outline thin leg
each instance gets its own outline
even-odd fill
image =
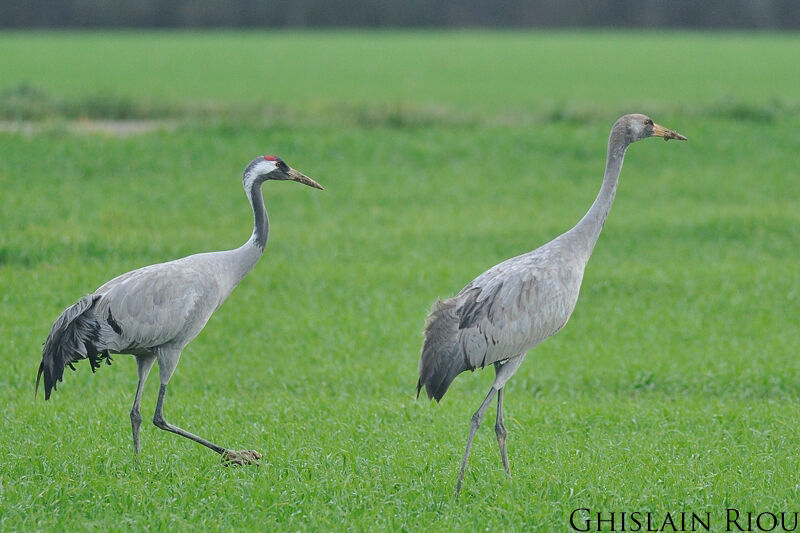
[[[153,421],[154,424],[161,429],[169,431],[188,438],[205,446],[213,450],[218,453],[223,454],[229,450],[212,443],[200,437],[171,424],[166,421],[163,415],[163,404],[167,386],[165,383],[160,386],[158,399]]]
[[[161,429],[172,432],[190,439],[209,448],[222,455],[224,461],[228,464],[240,465],[249,464],[258,464],[262,454],[255,451],[249,450],[236,451],[226,449],[217,445],[183,429],[168,423],[163,416],[163,404],[167,386],[163,383],[160,387],[158,400],[153,420],[154,424]]]
[[[165,419],[163,413],[163,407],[167,386],[180,358],[180,350],[163,350],[158,355],[159,372],[161,385],[153,420],[154,424],[160,428],[190,439],[209,448],[222,455],[223,461],[227,464],[239,465],[250,464],[257,464],[261,456],[258,452],[249,450],[235,451],[226,449],[169,423]]]
[[[155,361],[155,356],[145,356],[143,357],[136,357],[138,378],[138,384],[134,402],[130,414],[132,429],[134,448],[134,453],[138,455],[139,449],[139,431],[142,420],[140,409],[140,402],[143,388],[153,364]]]
[[[456,489],[456,495],[458,495],[460,491],[473,439],[476,432],[481,422],[485,412],[494,395],[498,391],[492,386],[487,396],[477,411],[472,416],[469,436],[462,462],[460,473]]]
[[[503,422],[503,402],[504,388],[498,389],[497,406],[497,412],[495,430],[502,460],[506,472],[510,477],[510,469],[506,449],[506,438],[507,432]]]

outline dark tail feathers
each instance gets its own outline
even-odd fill
[[[43,353],[37,376],[35,393],[38,393],[38,387],[43,374],[44,378],[45,400],[49,399],[52,390],[56,389],[57,382],[62,381],[64,368],[68,365],[74,370],[72,363],[81,359],[89,358],[93,372],[100,366],[100,362],[105,358],[110,365],[110,358],[107,351],[98,352],[98,343],[100,328],[91,310],[93,304],[98,297],[87,295],[65,310],[54,323],[44,344]]]
[[[436,302],[427,320],[425,331],[425,338],[419,366],[419,380],[417,386],[417,398],[424,384],[429,399],[434,399],[438,402],[444,395],[455,377],[468,368],[461,353],[457,342],[459,321],[456,311],[457,302],[453,299]]]

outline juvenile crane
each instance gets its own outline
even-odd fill
[[[654,123],[649,117],[639,114],[630,114],[617,119],[610,132],[605,173],[601,189],[589,211],[572,229],[533,251],[507,260],[491,268],[472,281],[453,298],[435,303],[427,320],[419,367],[418,396],[423,385],[429,398],[441,399],[456,376],[465,371],[494,364],[495,379],[486,398],[472,417],[468,439],[455,492],[460,492],[473,438],[492,399],[497,393],[496,435],[504,468],[510,474],[505,440],[507,432],[503,422],[503,393],[505,384],[519,367],[530,349],[556,333],[566,324],[576,304],[585,268],[613,202],[626,149],[633,142],[654,136],[670,139],[687,140],[684,136]]]
[[[254,159],[243,172],[243,186],[254,213],[254,228],[250,239],[240,247],[232,250],[196,254],[173,261],[144,267],[116,277],[65,310],[54,323],[46,339],[36,381],[36,392],[42,375],[44,380],[45,399],[49,399],[51,392],[62,379],[65,365],[75,370],[72,363],[88,357],[93,373],[104,359],[110,365],[110,354],[132,354],[137,359],[138,385],[130,415],[135,455],[139,450],[139,431],[142,419],[139,407],[143,387],[154,362],[158,361],[160,388],[153,421],[157,427],[191,439],[221,454],[224,461],[233,464],[257,464],[261,456],[258,452],[250,450],[235,451],[224,448],[167,422],[163,413],[164,400],[168,384],[185,346],[199,334],[209,319],[262,256],[269,235],[269,223],[261,191],[262,183],[267,180],[291,180],[322,190],[317,182],[290,167],[280,158],[268,155]]]

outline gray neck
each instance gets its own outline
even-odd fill
[[[622,166],[625,152],[629,144],[612,130],[609,140],[606,165],[604,179],[599,193],[586,215],[568,232],[570,239],[580,252],[584,253],[585,261],[589,258],[598,239],[615,197],[619,176]]]
[[[269,224],[268,215],[266,211],[261,190],[261,181],[255,180],[249,191],[245,191],[251,203],[254,214],[254,229],[250,241],[263,252],[267,242],[269,233]]]
[[[253,232],[249,240],[237,249],[232,251],[236,259],[231,267],[236,271],[232,273],[236,285],[254,267],[263,254],[269,233],[269,222],[262,195],[260,180],[254,180],[251,186],[245,189],[246,194],[251,204],[254,215],[254,227]]]

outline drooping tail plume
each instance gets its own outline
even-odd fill
[[[45,400],[49,399],[52,390],[56,389],[57,382],[62,381],[64,368],[69,365],[73,369],[72,363],[81,359],[89,358],[93,372],[98,367],[102,359],[109,359],[107,351],[98,352],[98,343],[100,328],[91,309],[93,304],[98,297],[91,295],[87,295],[65,310],[54,323],[44,344],[42,358],[37,375],[35,393],[38,393],[38,387],[43,374],[44,378]]]
[[[458,334],[459,320],[457,316],[457,302],[453,299],[443,301],[436,301],[427,319],[425,331],[425,337],[419,367],[419,380],[417,386],[417,398],[424,384],[429,399],[435,398],[437,402],[442,398],[456,376],[469,368],[458,346]]]

